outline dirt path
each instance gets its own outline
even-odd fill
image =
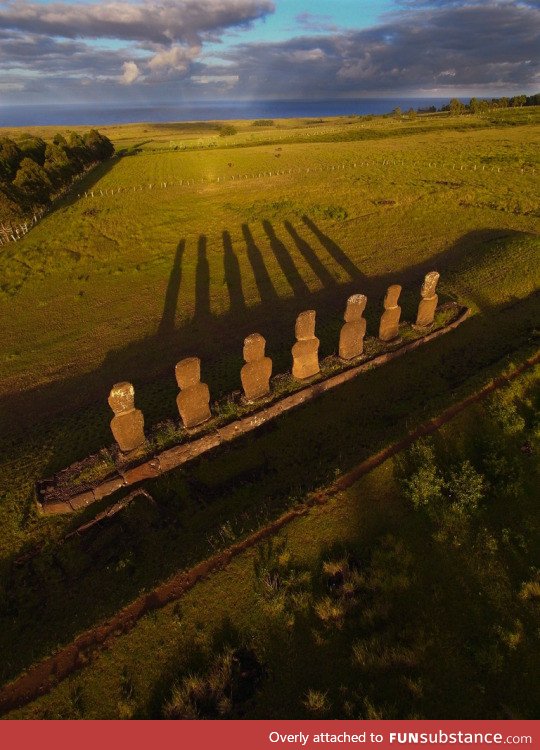
[[[400,440],[367,459],[327,487],[308,496],[305,504],[286,513],[270,524],[222,552],[200,563],[187,571],[179,573],[119,611],[113,618],[83,633],[70,644],[62,648],[52,656],[29,668],[27,672],[0,689],[0,715],[21,706],[48,692],[71,673],[87,664],[116,638],[132,629],[143,615],[178,599],[200,580],[225,567],[238,555],[274,534],[293,520],[308,513],[312,505],[325,503],[337,493],[352,486],[358,479],[407,447],[419,438],[434,432],[472,404],[482,399],[494,391],[506,385],[526,370],[540,362],[540,351],[509,375],[496,378],[489,385],[442,412],[438,417],[423,424]]]

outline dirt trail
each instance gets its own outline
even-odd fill
[[[222,552],[200,563],[189,570],[179,573],[119,611],[113,618],[83,633],[70,644],[62,648],[58,652],[32,667],[25,673],[0,689],[0,715],[21,706],[48,692],[71,673],[85,666],[116,638],[132,629],[143,615],[178,599],[200,580],[225,567],[238,555],[274,534],[293,520],[308,513],[311,506],[326,503],[332,496],[352,486],[358,479],[407,447],[419,438],[434,432],[468,407],[498,389],[506,385],[522,373],[540,362],[540,351],[510,374],[496,378],[489,385],[442,412],[438,417],[423,424],[400,440],[367,459],[323,489],[309,495],[304,505],[282,515],[278,519]]]

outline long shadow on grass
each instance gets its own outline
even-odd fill
[[[222,235],[224,251],[224,274],[229,296],[231,314],[245,314],[246,308],[246,303],[242,285],[241,271],[238,258],[234,251],[230,233],[225,230]]]
[[[182,276],[182,261],[185,250],[185,239],[178,244],[167,288],[162,316],[158,329],[159,333],[168,333],[175,330],[175,321]]]
[[[189,567],[280,515],[311,491],[402,436],[405,431],[437,415],[443,408],[474,390],[501,367],[501,360],[516,350],[534,346],[532,340],[538,304],[537,293],[508,304],[485,309],[455,330],[381,369],[374,370],[259,429],[256,435],[252,434],[177,471],[165,475],[145,485],[156,501],[156,506],[134,504],[113,520],[82,537],[50,550],[20,566],[7,566],[2,586],[5,593],[0,623],[1,679],[5,681],[62,643],[70,642],[77,633],[110,616],[144,590],[149,590],[174,572]],[[67,521],[72,525],[82,522],[85,515]]]
[[[174,323],[183,264],[188,253],[183,240],[178,245],[171,272],[161,321],[155,334],[110,352],[96,370],[0,397],[0,425],[4,425],[11,441],[27,432],[36,437],[36,452],[45,441],[53,447],[47,452],[51,457],[42,474],[54,472],[111,442],[107,396],[114,382],[129,380],[135,384],[137,405],[143,410],[147,424],[175,416],[176,383],[173,374],[175,362],[185,356],[196,354],[203,360],[204,374],[213,398],[239,387],[242,343],[246,336],[256,331],[267,338],[267,351],[274,363],[274,372],[283,372],[291,367],[290,348],[294,342],[294,321],[300,311],[309,307],[317,310],[317,334],[321,341],[321,357],[336,351],[345,303],[350,294],[361,292],[368,295],[367,310],[368,334],[376,335],[385,291],[389,284],[398,282],[405,286],[400,300],[403,320],[413,320],[418,302],[420,284],[424,273],[435,268],[442,272],[442,285],[447,275],[470,263],[473,247],[475,261],[490,251],[489,239],[502,236],[500,230],[484,230],[470,233],[445,251],[404,271],[366,278],[346,258],[344,251],[310,220],[309,227],[324,247],[331,242],[332,252],[355,279],[345,283],[332,283],[306,295],[302,281],[302,298],[278,296],[265,264],[263,255],[247,225],[241,226],[248,257],[262,301],[248,309],[242,304],[240,271],[228,235],[224,234],[224,268],[227,285],[236,302],[225,315],[213,316],[210,307],[210,275],[205,235],[200,235],[197,251],[195,316],[176,329]],[[483,310],[489,304],[471,282],[463,291]],[[314,258],[324,251],[302,240],[304,251],[319,270]],[[59,425],[51,422],[49,417],[62,415]],[[276,236],[269,222],[266,228],[272,238]],[[293,258],[287,249],[288,264]],[[508,238],[521,235],[505,233]],[[440,293],[440,303],[447,299]],[[474,282],[473,266],[470,280]]]

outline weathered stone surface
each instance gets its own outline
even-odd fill
[[[399,324],[401,313],[401,309],[398,304],[398,300],[401,292],[401,285],[393,285],[388,288],[384,301],[384,306],[385,310],[381,318],[379,330],[379,340],[387,342],[393,340],[399,336]]]
[[[266,396],[270,391],[270,387],[269,383],[272,372],[272,360],[265,356],[265,349],[266,341],[262,335],[256,333],[250,335],[245,339],[243,353],[246,364],[242,367],[241,374],[241,379],[245,396],[248,401],[252,401]]]
[[[142,446],[145,442],[144,429],[144,420],[142,412],[134,407],[134,389],[132,383],[123,382],[114,385],[109,395],[108,402],[115,415],[110,424],[113,435],[120,449],[124,453],[130,452]]]
[[[120,489],[125,486],[124,479],[120,476],[116,476],[106,481],[101,483],[93,489],[94,495],[96,500],[99,500],[112,494]]]
[[[316,311],[312,310],[308,310],[300,313],[297,317],[295,325],[295,336],[298,341],[305,340],[310,340],[315,337]]]
[[[57,501],[43,503],[41,506],[41,510],[44,515],[52,515],[70,513],[74,510],[69,503],[65,501],[55,500]]]
[[[427,299],[433,297],[436,293],[436,289],[440,276],[439,272],[433,271],[425,275],[421,291],[421,298]]]
[[[161,473],[160,465],[158,460],[154,459],[137,466],[127,469],[121,473],[126,485],[130,485],[135,484],[146,479],[153,479]]]
[[[69,498],[69,504],[73,510],[78,510],[86,507],[96,501],[93,491],[89,491],[80,494],[73,497]]]
[[[352,296],[348,299],[344,317],[345,323],[341,330],[339,345],[339,355],[342,360],[350,360],[363,354],[364,339],[366,331],[366,321],[362,316],[364,310],[367,302],[365,295],[357,294]]]
[[[438,296],[436,295],[428,299],[422,299],[419,304],[416,325],[417,328],[427,328],[431,327],[433,323],[438,302]]]
[[[300,379],[306,379],[318,374],[320,370],[318,356],[319,340],[315,335],[315,326],[316,312],[312,310],[300,313],[296,321],[295,332],[297,341],[292,348],[293,366],[292,373],[295,378]]]
[[[422,298],[419,305],[416,323],[416,327],[421,328],[429,328],[433,323],[438,301],[438,296],[436,293],[437,284],[440,276],[438,272],[433,271],[426,275],[422,286],[421,293]]]
[[[175,372],[177,381],[181,391],[177,398],[177,406],[184,426],[189,429],[197,426],[211,418],[211,412],[209,406],[210,395],[208,386],[200,381],[200,358],[192,357],[180,361],[176,366]]]
[[[347,323],[361,321],[367,302],[367,297],[362,294],[354,294],[348,298],[344,317],[344,321]]]

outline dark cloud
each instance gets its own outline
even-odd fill
[[[134,17],[125,17],[123,49],[98,48],[95,42],[84,42],[82,30],[60,40],[58,30],[53,34],[27,30],[0,30],[0,76],[5,85],[2,93],[14,99],[21,84],[29,90],[32,73],[41,86],[43,101],[55,87],[65,96],[69,95],[126,100],[138,97],[165,101],[174,98],[326,98],[415,93],[444,95],[449,92],[491,93],[538,90],[539,72],[538,55],[539,3],[511,0],[471,0],[465,3],[448,0],[403,0],[408,9],[386,15],[378,26],[361,30],[320,31],[321,18],[303,17],[304,26],[314,25],[306,35],[280,42],[243,44],[221,49],[219,62],[204,59],[205,34],[217,34],[216,17],[210,11],[222,10],[221,22],[233,24],[232,8],[236,9],[235,25],[245,22],[247,11],[263,13],[270,3],[244,0],[190,0],[181,4],[195,15],[184,17],[182,29],[153,22],[174,5],[167,0],[161,4],[148,0],[144,7],[157,10],[148,17],[148,33],[143,34]],[[6,8],[36,8],[19,0]],[[71,5],[73,11],[98,7]],[[113,4],[104,3],[99,7],[112,9]],[[142,4],[129,5],[138,12]],[[21,67],[27,72],[18,77]]]
[[[539,4],[500,1],[459,3],[447,2],[430,3],[433,7],[392,14],[380,26],[358,31],[342,31],[338,34],[305,36],[274,44],[242,45],[232,51],[228,59],[239,74],[239,90],[255,95],[272,97],[295,96],[313,97],[348,96],[389,92],[415,92],[421,90],[527,88],[538,86],[538,31],[540,23]]]
[[[73,70],[77,76],[82,69],[88,69],[88,75],[104,75],[104,69],[120,83],[129,85],[146,78],[190,73],[193,61],[201,54],[203,41],[210,40],[216,41],[224,30],[247,25],[273,11],[275,6],[271,0],[141,0],[134,2],[123,0],[77,4],[58,2],[46,4],[9,0],[0,3],[0,32],[5,34],[4,48],[0,53],[0,67],[8,71],[18,64],[41,75],[56,63],[59,76],[65,70]],[[110,39],[133,43],[131,48],[120,53],[85,44],[70,44],[67,40],[99,40]],[[151,53],[141,58],[141,49]]]
[[[43,4],[9,0],[0,4],[0,28],[20,30],[36,34],[70,38],[116,39],[164,44],[180,42],[190,45],[199,44],[206,34],[215,34],[227,28],[248,24],[272,12],[275,6],[271,0],[141,0],[137,2],[122,0],[77,4],[61,2]]]

